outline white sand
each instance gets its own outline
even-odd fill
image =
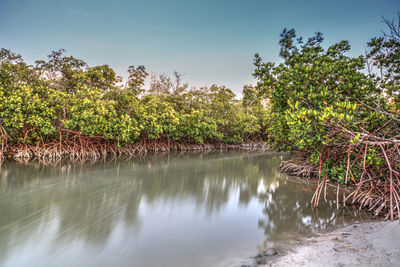
[[[286,254],[265,265],[268,266],[364,266],[400,266],[400,225],[399,221],[391,222],[388,221],[384,222],[376,222],[356,224],[339,229],[333,232],[329,233],[313,238],[308,239],[305,244],[293,249]]]

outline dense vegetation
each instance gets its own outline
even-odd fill
[[[319,177],[318,186],[313,198],[314,204],[318,205],[322,192],[326,191],[327,181],[337,182],[337,197],[339,201],[339,185],[356,185],[356,190],[346,197],[346,191],[343,191],[343,201],[351,198],[379,214],[383,210],[390,210],[389,214],[393,220],[396,213],[400,216],[399,208],[400,196],[400,138],[400,96],[399,92],[400,80],[400,14],[398,23],[386,20],[391,31],[382,37],[374,38],[369,42],[366,56],[348,57],[345,53],[351,49],[348,41],[342,41],[326,48],[322,46],[323,36],[319,33],[305,41],[301,38],[296,39],[295,30],[284,30],[281,35],[280,46],[283,63],[276,65],[270,62],[263,62],[259,56],[255,56],[255,75],[258,79],[258,88],[262,95],[271,99],[267,129],[268,137],[277,149],[293,152],[294,158],[282,164],[282,168],[297,175]]]
[[[19,157],[58,158],[62,156],[77,157],[96,157],[109,154],[130,154],[139,151],[197,148],[203,148],[242,143],[246,141],[260,140],[262,134],[265,130],[266,110],[250,85],[245,87],[243,100],[237,100],[234,93],[226,87],[214,85],[208,88],[189,88],[187,84],[183,84],[180,73],[175,73],[173,78],[163,74],[158,76],[152,75],[149,88],[145,91],[144,84],[148,74],[143,66],[129,67],[128,72],[129,76],[125,84],[108,65],[90,67],[84,62],[71,56],[64,56],[64,50],[54,51],[49,55],[47,61],[41,60],[37,61],[35,66],[29,65],[22,60],[21,56],[3,48],[0,52],[0,120],[1,138],[0,157],[10,156]]]

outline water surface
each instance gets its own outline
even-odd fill
[[[334,200],[324,203],[317,209],[313,209],[310,203],[313,187],[282,174],[277,170],[282,156],[266,153],[237,152],[189,153],[169,155],[158,154],[129,160],[110,160],[92,163],[72,163],[67,161],[45,166],[36,162],[25,164],[10,162],[3,164],[0,169],[0,266],[233,266],[248,260],[260,250],[283,245],[287,241],[362,219],[364,215],[351,208],[337,210]]]

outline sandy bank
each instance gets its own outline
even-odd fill
[[[305,241],[303,245],[297,247],[289,251],[284,255],[268,262],[267,266],[400,266],[400,225],[398,221],[392,222],[386,221],[384,222],[375,222],[356,224],[348,226],[320,236],[311,238]]]

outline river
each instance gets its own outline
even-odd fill
[[[313,191],[312,186],[289,177],[279,172],[278,167],[283,155],[265,153],[233,151],[228,152],[155,154],[125,160],[108,160],[93,162],[76,162],[64,161],[45,165],[35,161],[26,163],[4,162],[0,168],[0,266],[233,266],[250,261],[259,251],[273,247],[284,246],[286,242],[368,218],[353,207],[337,209],[333,196],[327,203],[322,201],[319,208],[313,209],[310,201]]]

